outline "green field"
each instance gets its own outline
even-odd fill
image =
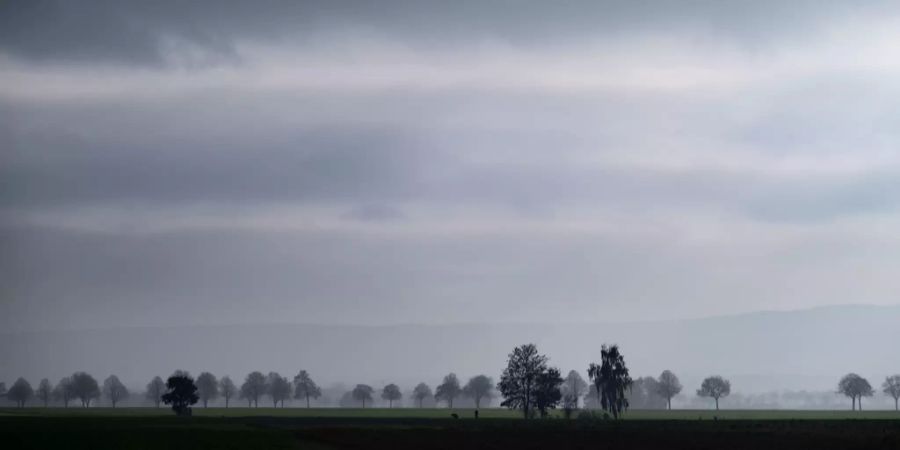
[[[884,411],[853,412],[849,411],[631,411],[623,421],[554,418],[524,421],[511,411],[499,409],[481,410],[481,419],[474,420],[471,410],[452,410],[461,416],[459,420],[449,418],[449,409],[319,409],[225,408],[196,409],[194,417],[175,417],[166,409],[140,408],[50,408],[0,409],[0,440],[4,448],[145,449],[266,448],[305,449],[377,448],[406,449],[531,448],[692,449],[812,448],[827,449],[900,448],[900,413]]]

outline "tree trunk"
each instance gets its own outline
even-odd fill
[[[896,411],[900,410],[899,408],[898,410],[898,397],[895,397],[895,411]]]
[[[392,399],[389,399],[389,409],[392,408]]]
[[[364,410],[365,406],[365,398],[363,398],[362,401],[362,407]]]
[[[861,396],[860,394],[858,403],[859,407],[859,411],[862,411],[862,395]]]
[[[851,396],[852,402],[852,411],[855,411],[856,409],[856,398],[855,396]]]
[[[308,410],[310,407],[309,396],[307,393],[306,398],[306,404]]]
[[[718,412],[719,408],[719,398],[717,397],[715,399],[716,409]]]
[[[667,408],[670,412],[671,408],[671,397],[668,397],[667,400]]]

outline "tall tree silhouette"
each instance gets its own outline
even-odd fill
[[[898,399],[900,399],[900,374],[887,377],[886,378],[882,386],[884,394],[891,396],[895,402],[895,411],[898,410]]]
[[[454,399],[459,396],[462,390],[461,389],[459,381],[455,373],[447,374],[440,385],[436,387],[434,398],[438,401],[447,401],[449,409],[452,408]]]
[[[43,404],[45,408],[48,406],[49,402],[52,397],[53,393],[53,386],[47,378],[45,378],[40,381],[38,388],[34,391],[36,396]]]
[[[72,388],[72,383],[70,377],[63,377],[55,387],[53,391],[53,396],[56,401],[62,402],[65,408],[68,408],[69,403],[74,396]]]
[[[237,389],[234,383],[229,376],[225,376],[220,379],[219,385],[221,396],[225,399],[225,407],[228,409],[231,398],[237,393]]]
[[[321,396],[321,390],[314,381],[306,370],[301,370],[294,378],[294,386],[295,398],[300,399],[300,398],[305,399],[307,408],[310,408],[310,398],[317,399]]]
[[[515,348],[508,356],[507,365],[502,374],[497,387],[503,398],[501,406],[522,411],[525,418],[531,418],[537,406],[536,401],[539,394],[538,390],[547,387],[540,382],[550,380],[552,376],[547,375],[549,370],[547,364],[548,358],[538,352],[537,347],[533,344],[526,344]]]
[[[396,384],[391,383],[385,386],[382,391],[381,398],[389,401],[389,408],[392,408],[393,401],[401,400],[402,394],[399,388]]]
[[[219,384],[217,379],[211,372],[202,372],[197,378],[195,383],[199,391],[197,391],[200,401],[202,401],[204,408],[208,408],[208,401],[216,399],[219,395]]]
[[[72,391],[75,396],[81,400],[82,406],[86,408],[90,406],[92,400],[98,398],[100,395],[100,391],[98,383],[91,375],[84,372],[76,372],[70,377],[71,381]]]
[[[463,389],[463,393],[474,400],[476,408],[481,408],[481,400],[489,400],[492,396],[492,392],[494,387],[494,383],[492,379],[485,375],[478,375],[469,379],[469,380]]]
[[[273,401],[274,407],[277,407],[280,402],[282,407],[284,407],[283,402],[291,397],[293,389],[291,382],[276,372],[270,372],[268,376],[266,385],[267,389],[267,393]]]
[[[608,346],[604,345],[601,348],[601,364],[591,363],[588,369],[588,374],[597,391],[598,399],[603,409],[611,414],[616,419],[628,408],[628,402],[625,393],[632,383],[624,358],[617,345]]]
[[[428,398],[432,396],[432,392],[429,386],[426,383],[422,382],[415,387],[413,392],[413,396],[418,403],[419,407],[422,408],[424,399]]]
[[[683,386],[681,384],[677,376],[672,372],[668,370],[664,370],[660,375],[658,379],[657,389],[657,393],[661,396],[666,399],[667,405],[667,409],[671,411],[671,399],[682,391]]]
[[[146,389],[145,397],[149,400],[154,402],[155,405],[158,409],[162,400],[162,396],[166,390],[166,386],[164,381],[158,376],[156,376],[147,384]]]
[[[253,406],[258,407],[258,399],[267,392],[267,383],[266,376],[257,370],[247,375],[244,382],[241,387],[240,392],[241,397],[248,400],[248,403],[252,403]]]
[[[129,392],[122,382],[118,378],[116,375],[111,375],[104,381],[103,388],[103,394],[108,398],[111,403],[114,409],[120,401],[128,398]]]
[[[576,409],[579,408],[579,401],[586,391],[588,386],[577,370],[570,370],[562,386],[562,393],[564,398],[567,399],[567,404]]]
[[[162,400],[165,404],[170,405],[172,409],[177,415],[182,416],[191,415],[191,405],[196,404],[199,400],[197,393],[198,389],[189,373],[185,371],[176,371],[173,375],[169,377],[166,383],[167,392],[162,396]]]
[[[873,396],[874,390],[866,379],[854,373],[850,373],[841,378],[838,384],[838,393],[840,393],[851,398],[852,402],[852,410],[856,410],[858,405],[860,412],[862,409],[862,397],[867,396]]]
[[[371,386],[363,384],[357,384],[351,393],[352,398],[362,404],[362,408],[365,408],[366,401],[372,402],[374,390]]]
[[[24,408],[26,403],[34,396],[34,390],[28,381],[21,377],[20,376],[13,384],[6,393],[7,399],[8,399],[16,403],[17,408]]]

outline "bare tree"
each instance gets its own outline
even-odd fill
[[[48,406],[49,402],[52,397],[53,393],[53,386],[47,378],[43,378],[40,382],[38,387],[35,393],[38,399],[41,400],[45,408]]]
[[[393,401],[400,400],[402,397],[401,391],[397,385],[392,383],[385,386],[382,391],[381,398],[389,401],[389,408],[392,408]]]
[[[260,371],[254,371],[247,375],[244,382],[241,387],[240,392],[241,397],[248,400],[248,403],[258,408],[258,401],[260,397],[266,393],[267,389],[266,377]]]
[[[571,370],[568,374],[562,386],[562,392],[564,399],[566,399],[567,404],[571,404],[574,409],[578,409],[580,399],[588,389],[588,386],[577,370]]]
[[[292,384],[287,379],[276,372],[269,372],[267,379],[267,392],[273,401],[274,407],[277,407],[280,401],[282,408],[285,399],[290,399],[292,392]]]
[[[351,395],[353,399],[362,403],[362,408],[365,408],[366,401],[373,401],[373,396],[374,390],[371,386],[363,384],[359,384],[352,390]]]
[[[127,388],[123,385],[116,375],[111,375],[104,381],[103,388],[103,394],[111,401],[113,409],[116,407],[118,402],[127,398],[129,395]]]
[[[200,400],[203,404],[204,408],[208,408],[208,402],[219,397],[219,383],[215,376],[209,372],[202,372],[197,378],[195,384],[197,388],[197,394]]]
[[[443,382],[436,388],[434,397],[438,401],[446,401],[449,408],[452,408],[454,399],[460,395],[461,389],[458,379],[455,373],[450,373],[444,377]]]
[[[161,398],[165,393],[166,389],[165,382],[158,376],[156,376],[147,384],[146,388],[145,397],[149,400],[153,402],[158,409],[162,400]]]
[[[13,384],[6,393],[8,399],[15,402],[18,408],[24,408],[25,404],[34,396],[34,390],[28,381],[21,377],[20,376]]]
[[[886,377],[885,381],[882,386],[884,393],[892,397],[895,401],[895,410],[898,410],[898,399],[900,399],[900,374]]]
[[[308,372],[302,369],[294,378],[295,392],[295,398],[305,398],[307,408],[310,408],[310,398],[318,399],[321,395],[321,390],[311,378]]]
[[[76,372],[70,377],[73,395],[80,399],[83,407],[90,407],[91,401],[99,397],[100,395],[100,391],[98,383],[91,375],[84,372]]]
[[[481,402],[483,400],[492,398],[492,394],[494,387],[494,383],[492,379],[485,375],[478,375],[469,379],[469,380],[463,389],[463,394],[471,398],[475,401],[476,409],[480,408]]]
[[[697,395],[701,397],[710,397],[715,399],[716,410],[719,410],[719,399],[728,396],[730,393],[731,386],[729,381],[719,376],[713,376],[704,379],[699,390],[697,391]]]
[[[74,396],[72,388],[72,380],[68,377],[63,377],[53,390],[53,398],[57,401],[62,402],[65,408],[68,408],[69,403]]]
[[[668,370],[664,370],[659,377],[657,387],[657,393],[661,396],[666,399],[667,405],[667,409],[671,411],[671,399],[682,391],[683,386],[681,384],[677,376],[672,372]]]
[[[225,376],[220,379],[220,392],[222,396],[225,400],[225,407],[228,408],[231,399],[236,393],[237,389],[235,385],[229,376]]]
[[[424,399],[428,398],[432,396],[432,392],[430,388],[426,383],[422,382],[417,385],[414,389],[413,393],[413,397],[417,400],[420,408],[422,408]]]

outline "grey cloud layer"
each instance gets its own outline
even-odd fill
[[[284,319],[327,322],[470,321],[475,308],[486,318],[503,317],[515,304],[514,320],[566,319],[574,309],[593,319],[616,316],[666,317],[856,302],[892,302],[895,289],[888,268],[896,264],[900,162],[897,131],[900,65],[900,20],[890,4],[829,2],[125,2],[32,2],[0,3],[0,316],[9,327],[98,326],[97,321],[160,324],[166,307],[183,306],[211,323]]]

